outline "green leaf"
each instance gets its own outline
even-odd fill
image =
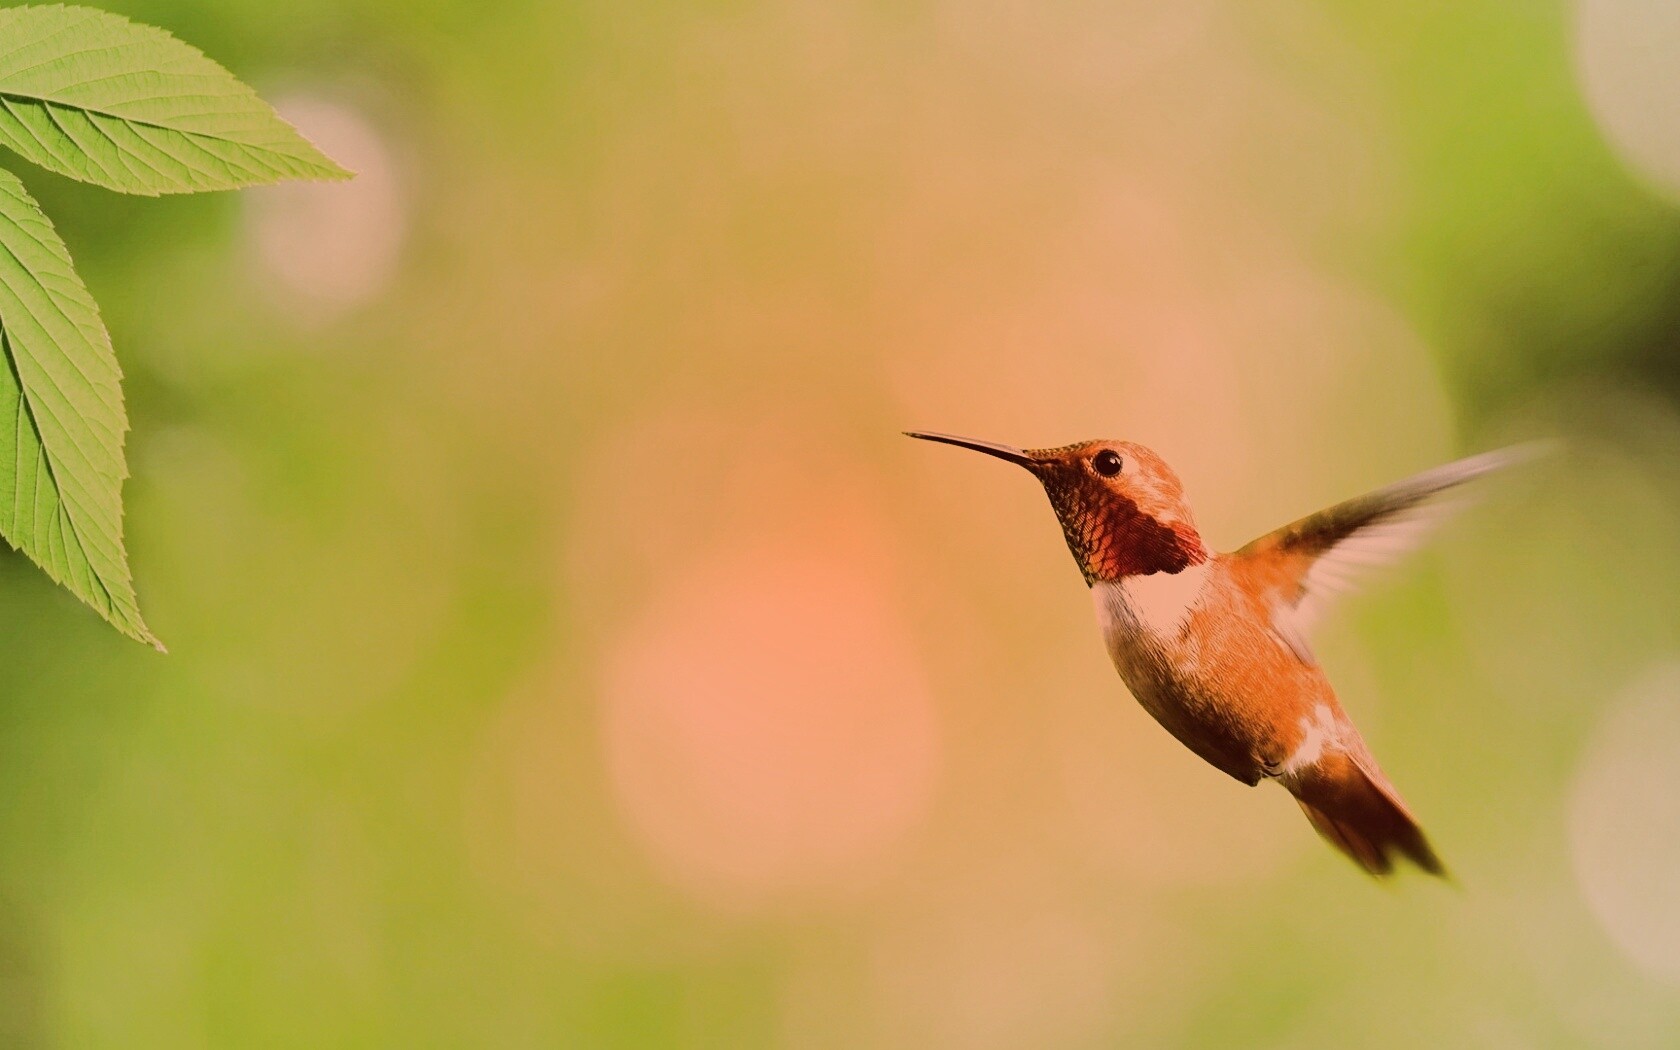
[[[127,635],[162,648],[140,617],[122,542],[121,486],[126,473],[122,446],[127,425],[120,386],[120,371],[96,305],[74,270],[66,246],[16,176],[0,169],[0,345],[5,359],[0,378],[0,534]]]
[[[0,143],[50,170],[113,190],[151,195],[235,188],[294,179],[340,179],[349,174],[310,144],[243,83],[198,51],[163,31],[86,7],[28,6],[0,10]]]

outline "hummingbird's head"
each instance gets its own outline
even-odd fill
[[[1176,573],[1206,560],[1208,553],[1194,526],[1180,482],[1169,466],[1149,448],[1126,441],[1092,441],[1050,449],[1025,449],[942,434],[907,432],[908,436],[960,446],[1013,462],[1031,471],[1043,485],[1060,522],[1068,544],[1088,584],[1156,573]]]

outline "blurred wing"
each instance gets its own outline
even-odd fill
[[[1337,595],[1354,590],[1371,570],[1393,562],[1422,544],[1441,522],[1469,501],[1456,489],[1464,483],[1535,456],[1542,449],[1534,444],[1485,453],[1442,466],[1379,490],[1327,508],[1259,538],[1239,550],[1235,556],[1274,590],[1277,604],[1273,616],[1275,630],[1305,661],[1312,662],[1304,638]]]

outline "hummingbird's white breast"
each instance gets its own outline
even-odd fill
[[[1092,586],[1094,605],[1107,650],[1121,678],[1140,705],[1172,734],[1211,763],[1241,780],[1252,782],[1248,745],[1228,738],[1228,730],[1206,728],[1223,724],[1218,712],[1218,690],[1205,679],[1216,674],[1217,653],[1204,653],[1202,633],[1189,628],[1199,608],[1215,596],[1217,561],[1210,559],[1178,572],[1128,576],[1115,581],[1100,581]]]
[[[1211,558],[1176,573],[1136,575],[1092,585],[1096,613],[1112,662],[1137,702],[1168,731],[1206,761],[1239,780],[1251,784],[1260,779],[1262,766],[1252,724],[1236,715],[1232,686],[1240,687],[1242,675],[1233,673],[1233,661],[1247,647],[1244,640],[1232,647],[1232,632],[1206,627],[1210,615],[1223,624],[1230,624],[1228,568],[1221,559]],[[1239,622],[1236,637],[1246,639],[1249,634]]]
[[[1187,677],[1197,674],[1201,660],[1199,636],[1186,629],[1193,613],[1207,596],[1212,559],[1173,574],[1159,573],[1123,577],[1116,581],[1098,581],[1091,590],[1105,645],[1118,672],[1139,701],[1159,718]]]
[[[1210,559],[1176,573],[1158,573],[1124,577],[1117,581],[1100,581],[1093,585],[1092,592],[1097,614],[1105,639],[1112,653],[1119,635],[1129,636],[1124,640],[1167,650],[1178,648],[1191,614],[1203,597],[1214,560]]]

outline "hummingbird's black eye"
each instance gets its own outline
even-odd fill
[[[1114,450],[1104,449],[1096,454],[1091,461],[1093,467],[1098,474],[1105,477],[1113,477],[1121,472],[1123,465],[1122,458]]]

